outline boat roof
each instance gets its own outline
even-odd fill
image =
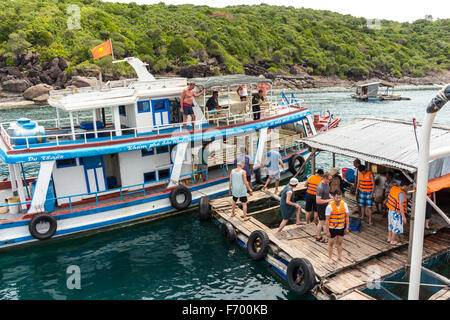
[[[382,118],[362,118],[317,135],[310,137],[301,139],[310,147],[350,157],[356,158],[376,164],[398,169],[416,172],[418,163],[418,151],[414,133],[414,128],[411,122],[401,120]],[[448,146],[448,141],[450,141],[450,127],[436,124],[432,126],[430,142],[430,150]],[[446,169],[441,167],[441,171],[434,176],[446,174],[449,169],[450,165],[446,165]],[[450,164],[450,157],[436,160],[440,160]]]
[[[391,84],[386,82],[371,82],[373,83],[361,84],[357,86],[360,87],[365,87],[375,85],[389,87],[393,87],[395,86]]]
[[[224,87],[240,85],[247,84],[268,83],[272,83],[272,81],[266,78],[257,76],[251,76],[243,74],[235,74],[233,75],[216,76],[201,78],[192,78],[188,79],[188,82],[195,82],[196,85],[200,85],[207,89],[215,87]]]

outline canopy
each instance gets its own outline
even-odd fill
[[[240,85],[246,84],[267,83],[272,83],[272,81],[263,77],[251,76],[243,74],[235,74],[233,75],[217,76],[201,78],[192,78],[188,79],[188,83],[191,82],[195,82],[196,85],[200,85],[207,89],[215,87],[224,87]]]
[[[428,181],[427,193],[428,192],[436,192],[441,190],[442,189],[446,188],[450,188],[450,174],[448,174],[443,176],[435,178],[434,178]]]

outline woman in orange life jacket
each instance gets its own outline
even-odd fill
[[[342,199],[342,195],[341,191],[337,190],[333,196],[333,201],[328,204],[325,211],[326,219],[327,237],[330,239],[328,244],[329,259],[328,263],[333,265],[332,253],[333,255],[334,238],[336,238],[336,245],[338,253],[338,259],[343,262],[346,262],[342,255],[342,246],[344,235],[349,233],[349,211],[348,206]]]
[[[407,222],[406,216],[407,210],[407,200],[406,193],[409,189],[409,182],[405,179],[401,180],[400,187],[394,186],[391,189],[387,199],[386,205],[388,209],[388,237],[387,241],[392,245],[400,244],[396,240],[396,236],[403,233],[403,227]]]
[[[367,170],[364,165],[360,165],[359,170],[357,186],[356,191],[356,199],[358,204],[361,208],[361,219],[364,219],[365,215],[365,211],[368,211],[369,221],[369,226],[373,226],[372,217],[372,208],[374,192],[374,178],[372,172]]]

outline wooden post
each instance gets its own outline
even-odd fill
[[[311,152],[312,154],[311,170],[311,174],[314,175],[316,171],[316,155],[315,155],[317,150],[313,148]]]
[[[335,153],[332,153],[332,167],[335,168],[336,166],[336,160]]]

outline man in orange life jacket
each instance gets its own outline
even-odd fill
[[[374,178],[372,172],[366,169],[364,165],[360,165],[357,185],[356,192],[356,199],[358,204],[361,208],[361,219],[364,219],[366,210],[368,212],[369,220],[369,226],[373,226],[372,217],[372,208],[374,193]]]
[[[333,201],[328,204],[325,212],[326,218],[327,236],[330,240],[328,245],[329,259],[328,263],[333,265],[332,253],[333,255],[334,238],[336,238],[336,245],[338,253],[338,259],[343,262],[346,262],[342,256],[342,246],[344,235],[349,233],[349,210],[347,205],[342,199],[342,194],[338,189],[333,196]]]
[[[403,225],[407,223],[406,217],[407,209],[407,200],[406,193],[409,189],[409,183],[406,179],[402,179],[399,187],[394,185],[391,189],[387,199],[386,205],[388,209],[388,237],[387,241],[392,245],[400,244],[395,240],[397,234],[403,234]]]
[[[306,188],[306,194],[305,198],[306,206],[305,204],[306,218],[306,223],[310,223],[311,214],[313,211],[314,217],[314,222],[317,222],[318,218],[317,207],[316,200],[317,188],[319,184],[322,180],[322,176],[324,173],[322,169],[318,169],[317,173],[316,175],[312,175],[307,179]]]

